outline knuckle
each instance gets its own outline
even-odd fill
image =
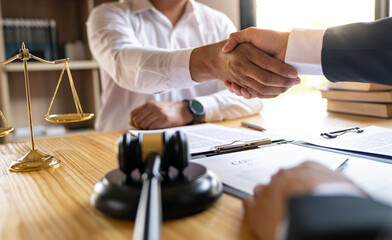
[[[262,95],[266,95],[266,87],[262,84],[258,84],[257,87],[257,92]]]
[[[277,177],[283,177],[287,176],[288,169],[287,171],[287,169],[280,169],[277,174]]]
[[[229,39],[235,39],[237,35],[237,33],[235,32],[233,34],[232,32],[229,36]]]
[[[256,27],[249,27],[245,29],[245,31],[250,32],[252,32],[256,30]]]
[[[264,77],[263,80],[263,85],[268,86],[273,86],[275,83],[274,79],[273,79],[269,77]]]
[[[243,61],[239,61],[238,59],[234,59],[231,63],[231,69],[237,69],[233,71],[233,75],[234,74],[237,72],[241,73],[245,71],[246,67]]]
[[[265,56],[261,58],[259,58],[259,64],[262,66],[260,67],[269,68],[271,66],[271,62],[269,58]]]
[[[258,98],[264,98],[266,97],[262,94],[258,92],[254,92],[253,94],[252,92],[252,95]]]

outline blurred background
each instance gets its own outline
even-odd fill
[[[85,23],[91,10],[96,6],[112,0],[0,0],[1,21],[2,27],[0,31],[0,59],[4,60],[18,52],[22,40],[33,54],[51,60],[58,58],[70,57],[72,61],[70,65],[79,97],[84,111],[98,113],[100,108],[100,89],[99,66],[92,58],[88,48]],[[227,14],[239,29],[252,26],[283,31],[289,31],[293,28],[322,28],[360,21],[370,21],[391,15],[390,0],[198,0]],[[49,66],[35,62],[29,62],[28,68],[32,87],[31,92],[34,128],[36,138],[48,137],[93,131],[94,119],[89,121],[76,124],[52,124],[45,121],[43,116],[47,111],[55,89],[62,66]],[[0,138],[0,142],[10,142],[28,140],[29,136],[27,111],[23,73],[23,67],[21,62],[15,62],[0,68],[0,109],[4,114],[8,121],[15,129],[14,133],[4,138]],[[323,77],[307,76],[301,76],[302,84],[293,88],[276,99],[266,101],[266,105],[271,102],[287,98],[305,98],[316,95],[321,99],[319,90],[327,87],[327,82]],[[64,79],[53,106],[53,113],[75,112],[74,104],[69,83]],[[47,36],[38,39],[34,36]]]

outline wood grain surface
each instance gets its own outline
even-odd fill
[[[39,140],[36,144],[37,148],[41,151],[55,156],[63,161],[59,167],[34,172],[20,173],[14,173],[7,170],[9,164],[29,150],[29,143],[19,143],[0,145],[0,239],[131,239],[134,223],[116,220],[105,216],[90,206],[89,200],[94,184],[109,171],[117,167],[117,163],[115,155],[115,139],[122,134],[116,131],[115,133],[103,133]],[[242,220],[243,211],[241,201],[228,195],[224,195],[212,208],[194,216],[172,221],[165,222],[163,226],[163,239],[249,239],[250,235],[246,225]]]

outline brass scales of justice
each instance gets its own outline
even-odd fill
[[[43,63],[55,65],[58,64],[64,64],[63,68],[48,110],[45,119],[50,122],[59,123],[65,123],[85,121],[93,118],[94,114],[92,113],[84,113],[81,106],[74,84],[70,69],[68,63],[70,59],[68,58],[51,61],[44,60],[31,54],[27,48],[25,48],[25,44],[23,42],[19,53],[13,57],[0,63],[3,65],[10,63],[18,59],[23,61],[25,84],[29,122],[31,141],[31,150],[22,157],[12,162],[8,169],[11,171],[18,172],[33,171],[54,166],[60,163],[61,161],[55,157],[41,152],[35,148],[32,117],[29,80],[27,68],[27,61],[31,58]],[[59,88],[63,76],[66,70],[67,73],[76,109],[76,113],[54,114],[50,114],[51,109]],[[14,129],[8,123],[4,115],[0,109],[0,118],[3,122],[3,127],[0,126],[0,137],[8,136]]]

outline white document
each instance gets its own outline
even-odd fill
[[[327,138],[320,136],[313,138],[303,140],[306,142],[315,145],[337,149],[355,151],[392,156],[392,131],[391,129],[374,126],[370,126],[365,128],[364,127],[364,132],[360,133],[352,132],[348,132],[335,138]]]
[[[208,169],[216,173],[223,183],[248,194],[253,194],[254,187],[258,184],[265,184],[269,183],[271,177],[281,169],[294,167],[307,160],[318,162],[334,170],[347,159],[347,156],[330,152],[318,150],[290,144],[282,144],[274,146],[261,148],[259,149],[219,155],[192,160],[192,161],[203,165]]]
[[[137,130],[129,130],[132,134],[143,133],[152,133],[161,132],[165,131],[169,133],[173,133],[178,130],[180,130],[186,134],[188,139],[189,149],[189,153],[194,153],[206,151],[211,150],[214,146],[231,143],[236,140],[248,141],[249,140],[256,140],[264,138],[270,138],[271,140],[275,140],[282,139],[282,136],[270,134],[264,132],[248,130],[249,129],[232,128],[214,124],[207,123],[203,124],[196,125],[171,128],[160,130],[145,130],[141,131]]]
[[[370,196],[376,200],[381,201],[392,206],[392,164],[384,163],[362,158],[354,157],[350,157],[346,167],[342,173],[367,192]]]

